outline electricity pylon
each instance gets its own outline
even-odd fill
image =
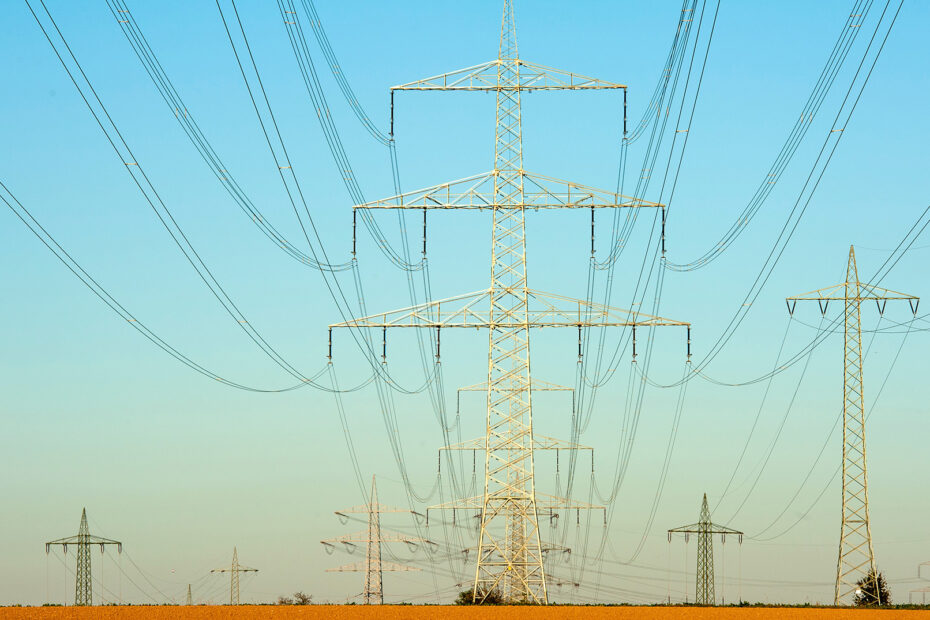
[[[393,104],[395,91],[448,91],[493,92],[496,96],[495,158],[493,171],[353,207],[353,222],[355,209],[422,209],[425,224],[427,210],[490,210],[492,215],[491,283],[488,289],[385,313],[358,318],[330,326],[330,357],[332,328],[380,328],[385,335],[388,328],[421,328],[437,330],[436,357],[439,363],[439,335],[442,328],[487,328],[489,332],[484,495],[437,508],[477,507],[481,513],[473,598],[478,604],[494,591],[508,602],[547,603],[546,583],[539,537],[538,510],[582,507],[565,499],[538,502],[534,472],[529,329],[547,327],[573,327],[579,330],[579,341],[584,327],[630,326],[634,327],[670,325],[691,327],[686,323],[529,289],[527,282],[525,215],[527,209],[591,209],[612,208],[663,208],[663,205],[528,172],[523,167],[521,92],[541,90],[621,90],[626,98],[626,86],[537,65],[519,58],[512,0],[504,2],[498,58],[478,65],[391,88],[393,137]]]
[[[193,605],[192,595],[191,584],[188,584],[186,599],[186,605],[189,606]]]
[[[888,300],[907,300],[916,315],[919,298],[860,282],[858,278],[854,249],[850,245],[845,282],[834,286],[820,289],[787,299],[789,313],[793,315],[797,301],[817,301],[824,315],[830,300],[844,301],[844,359],[842,520],[835,588],[835,605],[848,605],[853,602],[858,589],[857,582],[864,575],[870,574],[877,580],[869,516],[866,457],[864,388],[860,309],[862,301],[875,300],[881,315]],[[879,593],[878,583],[869,592]]]
[[[703,498],[699,521],[693,524],[668,530],[668,538],[670,543],[674,533],[684,533],[686,545],[690,534],[698,534],[698,540],[695,604],[715,606],[715,585],[713,551],[713,534],[721,534],[721,540],[725,541],[726,534],[737,535],[740,545],[742,542],[743,532],[723,526],[712,524],[706,493]]]
[[[381,545],[385,542],[397,542],[434,544],[428,540],[404,534],[391,532],[384,534],[381,529],[380,513],[408,513],[413,511],[383,505],[378,502],[375,476],[372,476],[371,496],[369,503],[334,513],[340,516],[353,513],[368,514],[368,529],[358,533],[321,541],[323,545],[333,547],[337,542],[351,547],[358,543],[366,543],[366,562],[350,564],[335,568],[327,569],[327,572],[366,572],[365,585],[362,594],[365,604],[383,604],[383,584],[382,575],[383,571],[418,571],[422,569],[389,562],[383,562],[381,558]]]
[[[926,595],[930,590],[930,586],[926,586],[909,591],[909,603],[913,603],[913,595],[919,593],[921,594],[922,604],[926,605]],[[925,567],[930,567],[930,561],[918,564],[917,575],[918,580],[927,580],[927,578],[923,577],[920,570]]]
[[[46,542],[45,546],[47,555],[52,545],[62,545],[65,555],[69,544],[77,546],[77,557],[75,595],[75,606],[93,606],[93,596],[90,545],[99,545],[102,555],[106,545],[116,545],[119,554],[122,550],[122,542],[91,535],[89,529],[86,513],[86,508],[83,508],[78,535]]]
[[[212,569],[210,573],[230,573],[230,605],[236,606],[240,605],[240,573],[258,572],[258,569],[251,568],[240,565],[238,560],[237,547],[234,548],[231,565],[227,568]]]

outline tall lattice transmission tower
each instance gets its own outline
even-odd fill
[[[789,313],[793,315],[797,301],[817,301],[824,316],[830,300],[844,302],[844,369],[842,483],[842,517],[834,601],[836,605],[848,605],[854,602],[858,589],[857,582],[863,577],[870,574],[877,580],[869,514],[866,455],[863,362],[861,335],[861,302],[874,299],[882,315],[888,300],[907,300],[915,316],[920,298],[864,283],[859,282],[854,249],[851,245],[848,257],[846,281],[837,285],[816,290],[787,299]],[[877,582],[871,591],[877,594],[879,590]]]
[[[231,566],[211,570],[211,573],[230,573],[230,605],[236,606],[240,604],[240,573],[257,573],[258,569],[247,567],[240,564],[238,558],[237,548],[234,547]]]
[[[712,523],[706,493],[703,498],[699,521],[696,523],[668,530],[668,539],[670,544],[674,533],[684,533],[686,544],[690,534],[696,534],[698,538],[697,545],[698,549],[697,556],[695,604],[700,605],[712,606],[716,604],[713,547],[713,534],[720,534],[723,542],[727,534],[736,535],[740,544],[742,543],[743,532],[730,528]]]
[[[93,594],[90,547],[98,544],[102,555],[107,545],[116,545],[118,553],[122,553],[122,542],[91,535],[87,521],[86,508],[83,508],[78,535],[62,538],[44,543],[47,555],[53,545],[63,547],[63,552],[67,554],[68,545],[74,545],[77,549],[75,593],[75,606],[93,606]]]
[[[425,224],[427,210],[490,210],[492,217],[490,288],[387,313],[357,318],[330,326],[330,356],[332,328],[378,328],[385,334],[388,328],[415,328],[436,329],[437,363],[441,328],[485,328],[489,330],[484,494],[436,508],[477,508],[481,510],[477,558],[473,596],[478,603],[494,591],[507,601],[548,602],[538,523],[540,511],[587,507],[556,497],[539,498],[535,486],[530,363],[530,328],[577,327],[580,339],[584,327],[633,326],[679,325],[691,329],[689,324],[535,290],[528,287],[525,221],[526,210],[573,209],[630,208],[663,208],[663,205],[526,171],[523,164],[521,93],[529,91],[576,90],[619,90],[626,96],[626,86],[534,64],[519,58],[512,0],[504,0],[498,58],[481,64],[391,88],[391,134],[393,138],[394,94],[398,91],[449,91],[492,92],[496,94],[495,166],[490,172],[360,205],[353,209],[422,209]]]
[[[366,550],[366,558],[364,562],[350,564],[335,568],[327,569],[327,572],[365,572],[365,582],[362,597],[365,604],[383,604],[383,571],[418,571],[422,569],[390,562],[382,562],[381,545],[386,542],[394,542],[434,544],[429,540],[396,532],[383,532],[380,522],[380,513],[411,513],[409,510],[382,505],[378,501],[375,476],[372,476],[370,500],[367,504],[335,512],[339,516],[350,514],[368,514],[368,526],[366,530],[353,534],[321,541],[322,544],[331,548],[338,544],[353,547],[364,542]]]

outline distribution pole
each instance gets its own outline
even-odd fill
[[[82,509],[82,515],[77,536],[62,538],[45,543],[47,555],[52,545],[62,545],[65,555],[69,544],[77,546],[77,557],[75,591],[75,606],[93,606],[93,596],[90,545],[99,545],[102,555],[106,545],[116,545],[119,554],[122,550],[122,542],[91,535],[87,521],[86,508]]]
[[[240,605],[240,573],[249,572],[258,572],[258,569],[251,568],[240,565],[238,559],[237,548],[234,547],[232,562],[230,568],[211,569],[211,573],[230,573],[230,605],[236,606]]]
[[[871,533],[867,487],[863,361],[861,337],[861,301],[875,300],[881,315],[888,300],[907,300],[915,316],[920,298],[859,282],[854,249],[851,245],[848,257],[846,281],[838,285],[817,290],[787,299],[789,313],[793,315],[797,301],[818,301],[822,314],[826,314],[829,301],[835,300],[844,302],[844,388],[843,409],[842,494],[841,529],[835,589],[834,605],[850,605],[860,593],[857,583],[863,576],[869,576],[876,581],[869,591],[861,590],[865,595],[873,591],[877,597],[879,592]]]
[[[383,542],[395,542],[435,544],[426,539],[393,532],[383,533],[380,523],[380,513],[409,513],[413,511],[381,505],[378,501],[375,476],[372,476],[370,503],[334,513],[340,516],[353,513],[367,514],[368,530],[358,533],[321,541],[323,545],[332,548],[338,543],[351,547],[364,542],[366,549],[366,562],[351,564],[326,570],[329,572],[365,572],[365,586],[362,594],[365,604],[383,604],[383,571],[419,571],[419,568],[382,561],[381,546]]]
[[[740,545],[742,542],[743,532],[712,523],[706,493],[703,498],[699,521],[697,523],[668,530],[668,539],[670,543],[674,533],[684,533],[686,542],[690,534],[698,534],[698,539],[695,604],[700,605],[715,606],[715,585],[713,551],[713,534],[720,534],[723,541],[727,533],[737,535]]]
[[[526,171],[523,162],[521,93],[525,91],[580,90],[626,90],[625,86],[535,64],[519,58],[512,0],[504,0],[498,58],[478,65],[391,88],[392,100],[395,91],[448,91],[493,92],[496,96],[496,119],[494,169],[490,172],[360,205],[353,209],[413,209],[420,211],[462,209],[492,212],[490,288],[390,312],[357,318],[330,326],[330,336],[334,328],[417,328],[440,330],[446,328],[488,328],[486,449],[484,494],[433,507],[439,509],[476,508],[481,511],[473,600],[479,604],[494,593],[507,602],[547,603],[547,595],[538,519],[541,512],[592,507],[560,497],[539,497],[535,485],[530,358],[530,328],[571,327],[580,330],[587,327],[680,326],[690,330],[690,324],[530,289],[527,278],[525,212],[550,209],[663,208],[658,204]]]

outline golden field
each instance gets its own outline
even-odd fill
[[[667,619],[696,620],[803,620],[817,618],[836,620],[887,620],[895,618],[930,618],[930,611],[906,610],[872,610],[805,608],[704,608],[682,607],[583,607],[573,606],[523,607],[386,606],[344,606],[315,605],[311,606],[174,606],[92,607],[1,608],[0,618],[14,620],[53,620],[60,619],[115,620],[166,620],[180,618],[187,620],[222,620],[226,619],[263,620],[317,619],[322,620],[363,620],[379,618],[392,618],[416,620],[429,618],[515,620],[546,619],[663,620]]]

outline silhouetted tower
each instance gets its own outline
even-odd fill
[[[684,533],[686,544],[690,534],[698,534],[698,540],[695,603],[699,605],[715,605],[715,585],[713,551],[713,534],[721,534],[721,539],[725,540],[726,534],[737,535],[741,545],[743,532],[734,529],[712,524],[707,498],[705,493],[703,498],[699,521],[697,523],[668,530],[668,538],[671,543],[672,533]]]
[[[854,249],[851,245],[848,257],[846,282],[837,285],[817,290],[787,299],[789,313],[793,315],[797,301],[817,301],[824,316],[830,300],[844,301],[844,370],[842,482],[842,515],[834,603],[838,605],[849,605],[854,602],[859,588],[857,582],[863,577],[871,574],[876,582],[870,591],[878,595],[879,590],[871,534],[867,485],[863,359],[861,337],[861,301],[875,300],[881,315],[888,300],[907,300],[915,316],[920,298],[859,282]]]
[[[230,573],[230,605],[240,605],[240,583],[239,574],[245,572],[258,572],[258,569],[246,567],[239,564],[237,550],[234,546],[232,562],[229,568],[212,569],[211,573]]]
[[[192,597],[191,584],[188,584],[186,599],[186,605],[190,606],[193,604]]]
[[[89,529],[85,507],[82,511],[82,515],[77,536],[68,537],[46,542],[46,553],[48,554],[52,545],[62,545],[65,555],[69,544],[77,546],[76,580],[75,591],[75,606],[88,606],[93,605],[93,598],[90,545],[99,545],[102,555],[106,545],[116,545],[120,554],[122,550],[122,542],[91,535]]]
[[[366,559],[364,563],[356,563],[326,570],[329,572],[365,572],[365,586],[362,594],[365,604],[383,604],[383,590],[382,575],[383,571],[419,571],[419,568],[381,561],[381,546],[383,542],[403,542],[413,544],[418,543],[435,544],[425,539],[394,532],[383,534],[380,523],[380,513],[409,513],[413,511],[381,505],[378,501],[375,476],[373,477],[369,504],[335,512],[339,516],[355,513],[368,515],[368,529],[358,533],[321,541],[321,544],[331,547],[338,543],[353,547],[358,543],[366,543]]]
[[[453,328],[488,329],[487,404],[484,489],[480,496],[455,500],[432,509],[481,511],[473,599],[479,603],[494,592],[508,602],[547,603],[547,594],[538,518],[552,511],[591,507],[565,499],[536,493],[534,457],[535,444],[532,420],[530,329],[549,327],[567,327],[579,330],[579,359],[582,350],[581,335],[586,327],[632,327],[635,359],[635,326],[673,325],[690,328],[689,324],[531,289],[528,285],[525,216],[528,211],[555,209],[590,209],[593,221],[595,209],[632,208],[665,208],[663,205],[526,171],[523,160],[521,96],[523,92],[565,90],[614,90],[626,93],[626,86],[546,67],[519,58],[512,0],[504,0],[498,58],[471,67],[392,87],[392,138],[394,91],[451,91],[490,92],[496,95],[494,170],[473,176],[357,206],[353,209],[422,209],[425,227],[427,210],[458,210],[491,211],[490,286],[483,290],[393,311],[356,318],[330,326],[330,336],[333,328],[376,328],[385,334],[388,328],[419,328],[436,330],[436,358],[439,363],[439,330]]]

